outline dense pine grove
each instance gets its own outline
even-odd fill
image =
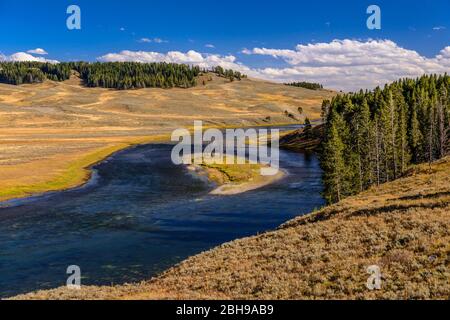
[[[56,64],[33,62],[0,62],[0,83],[4,83],[18,85],[28,83],[38,83],[42,82],[46,79],[57,81],[61,81],[69,79],[71,72],[71,68],[69,64]]]
[[[196,78],[201,72],[200,68],[179,64],[155,63],[115,62],[113,63],[77,63],[74,68],[79,72],[86,85],[90,87],[98,87],[122,89],[137,89],[149,87],[168,88],[178,87],[185,88],[196,86]]]
[[[449,141],[450,137],[450,75],[427,75],[417,79],[403,79],[381,88],[377,88],[373,91],[338,95],[331,101],[325,101],[322,106],[324,121],[324,138],[321,148],[321,165],[324,171],[323,180],[325,189],[324,196],[329,203],[337,202],[346,197],[367,189],[371,186],[391,181],[402,176],[411,164],[430,162],[444,157],[450,150]]]
[[[162,88],[171,88],[175,87],[184,88],[192,87],[196,85],[196,79],[201,73],[212,72],[231,81],[240,80],[246,76],[239,72],[224,69],[219,66],[209,70],[183,64],[163,63],[147,63],[125,62],[97,63],[76,62],[60,63],[56,64],[33,62],[0,62],[0,82],[10,84],[18,85],[28,83],[38,83],[42,82],[46,79],[57,81],[63,81],[69,79],[72,71],[78,71],[86,86],[121,89],[130,89],[151,88],[155,87]]]
[[[318,90],[323,89],[323,85],[319,84],[319,83],[301,82],[294,82],[290,83],[285,83],[285,85],[299,87],[308,89],[313,90]]]

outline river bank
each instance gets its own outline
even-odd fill
[[[21,199],[34,196],[38,196],[50,192],[54,192],[67,190],[79,187],[88,182],[92,173],[91,168],[116,153],[135,146],[144,144],[170,142],[170,132],[165,128],[166,133],[153,134],[149,136],[137,137],[130,137],[124,140],[122,139],[113,144],[107,143],[97,148],[66,154],[62,157],[59,157],[36,161],[31,165],[25,165],[22,163],[8,166],[8,170],[0,172],[0,181],[4,181],[0,187],[0,202],[4,202]],[[292,123],[276,123],[272,124],[256,124],[251,127],[275,127],[292,126]],[[24,183],[11,178],[19,173],[25,178],[29,177],[25,172],[32,172],[33,176]],[[204,126],[205,130],[213,128],[223,130],[231,127],[225,125],[217,126]],[[270,181],[275,181],[283,176],[277,173],[277,178]],[[187,129],[192,132],[192,127],[186,126]],[[244,128],[247,126],[238,126],[234,128]],[[249,185],[247,190],[253,190]],[[53,141],[46,142],[51,145]],[[261,187],[266,184],[260,184]]]
[[[265,176],[261,175],[261,169],[269,167],[267,165],[255,164],[247,164],[206,164],[197,165],[193,164],[187,166],[188,170],[200,178],[205,178],[215,184],[215,189],[210,192],[211,195],[218,195],[227,196],[234,195],[261,188],[271,184],[282,179],[286,174],[284,171],[280,170],[274,175]],[[235,162],[237,163],[237,156]]]
[[[245,79],[231,83],[215,76],[206,85],[187,89],[149,89],[120,91],[98,88],[87,88],[80,83],[80,79],[73,77],[69,80],[61,82],[46,81],[41,84],[14,86],[0,83],[0,201],[21,198],[50,191],[64,190],[81,185],[89,178],[89,167],[115,152],[137,144],[154,141],[153,137],[163,135],[169,136],[175,128],[189,128],[195,120],[205,119],[205,127],[221,128],[276,125],[282,123],[292,124],[299,123],[285,116],[285,111],[293,112],[301,105],[310,118],[319,118],[321,101],[336,94],[328,91],[316,91],[290,87],[279,84]]]
[[[78,153],[66,159],[53,159],[46,161],[42,161],[32,167],[26,169],[36,172],[32,170],[37,168],[37,172],[42,171],[44,175],[34,177],[33,182],[26,184],[11,184],[6,181],[0,188],[0,202],[4,202],[34,196],[38,196],[50,192],[63,191],[82,186],[91,178],[92,172],[91,168],[97,164],[103,161],[115,153],[137,145],[160,142],[168,139],[167,135],[155,136],[149,137],[144,137],[128,141],[99,148],[86,153]],[[48,178],[45,173],[54,169],[57,168],[56,173]],[[22,171],[26,168],[21,168],[19,164],[17,171]],[[63,163],[58,163],[59,160]]]
[[[100,285],[119,284],[142,281],[157,275],[183,260],[220,244],[275,228],[284,222],[323,205],[320,167],[316,156],[280,150],[280,167],[289,172],[284,178],[260,188],[230,196],[216,196],[210,194],[214,186],[191,176],[186,168],[174,165],[171,160],[172,144],[157,143],[136,146],[116,153],[92,168],[94,175],[86,186],[15,202],[0,208],[0,243],[2,243],[0,273],[0,298],[41,289],[51,289],[59,286],[67,280],[66,268],[70,265],[79,265],[82,271],[83,285]]]
[[[432,164],[431,170],[428,164],[413,167],[405,177],[346,199],[339,203],[289,221],[276,230],[226,243],[189,258],[158,276],[147,281],[119,286],[84,286],[80,291],[69,290],[64,287],[15,297],[15,299],[104,299],[112,300],[149,299],[400,299],[449,299],[450,295],[448,260],[450,236],[450,191],[448,183],[450,176],[450,157]],[[366,287],[368,266],[378,265],[382,275],[381,290],[370,290]]]

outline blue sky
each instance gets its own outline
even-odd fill
[[[243,54],[242,49],[267,48],[286,50],[295,50],[297,44],[330,43],[333,39],[363,41],[370,39],[390,40],[399,47],[416,52],[423,57],[432,59],[450,44],[450,0],[416,1],[366,1],[362,0],[334,1],[253,1],[212,1],[153,1],[131,0],[126,1],[86,0],[74,0],[8,1],[0,0],[0,52],[6,56],[36,48],[42,48],[49,54],[44,57],[61,61],[78,60],[94,61],[99,57],[124,50],[166,53],[170,51],[187,52],[191,50],[204,54],[215,54],[222,57],[232,55],[237,62],[253,69],[274,68],[283,68],[293,64],[286,57],[263,54]],[[366,26],[366,8],[372,4],[380,5],[382,15],[382,30],[368,30]],[[66,27],[66,8],[74,3],[81,8],[82,29],[69,31]],[[152,41],[141,41],[146,38]]]

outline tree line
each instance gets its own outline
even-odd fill
[[[135,62],[85,63],[81,62],[74,64],[74,69],[79,72],[86,86],[121,89],[125,90],[129,89],[152,88],[171,88],[175,87],[186,88],[192,87],[196,85],[196,78],[201,72],[200,67],[180,64],[166,63],[139,63]]]
[[[403,79],[372,91],[361,91],[357,93],[342,94],[337,96],[331,101],[323,101],[322,112],[324,124],[324,138],[320,148],[321,166],[323,170],[324,196],[329,203],[337,202],[346,197],[363,191],[372,186],[391,181],[400,177],[407,171],[409,165],[433,161],[444,157],[450,150],[450,75],[426,75],[416,79]]]
[[[323,89],[323,85],[318,83],[302,82],[293,82],[291,83],[285,83],[285,85],[291,86],[304,88],[312,90],[318,90]]]
[[[240,81],[242,78],[246,78],[247,76],[237,71],[235,71],[231,69],[225,69],[220,66],[217,66],[208,71],[215,73],[220,76],[228,79],[232,82],[236,79]],[[205,70],[206,72],[209,70]]]
[[[187,88],[196,86],[196,81],[198,76],[203,73],[212,72],[231,81],[240,80],[246,76],[236,71],[224,69],[220,66],[209,69],[202,69],[197,66],[192,66],[183,64],[163,63],[112,62],[108,63],[66,62],[57,64],[34,62],[0,62],[0,82],[9,84],[18,85],[28,83],[39,83],[47,79],[55,81],[63,81],[69,79],[72,72],[74,71],[78,72],[85,85],[91,87],[97,87],[121,89],[160,88]]]
[[[55,64],[35,62],[0,62],[0,83],[4,83],[16,85],[31,83],[38,83],[42,82],[46,79],[57,81],[63,81],[70,78],[71,68],[69,64]]]

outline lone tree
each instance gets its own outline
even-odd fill
[[[312,125],[308,117],[306,117],[304,124],[304,129],[303,131],[307,138],[308,137],[309,137],[312,131]]]

